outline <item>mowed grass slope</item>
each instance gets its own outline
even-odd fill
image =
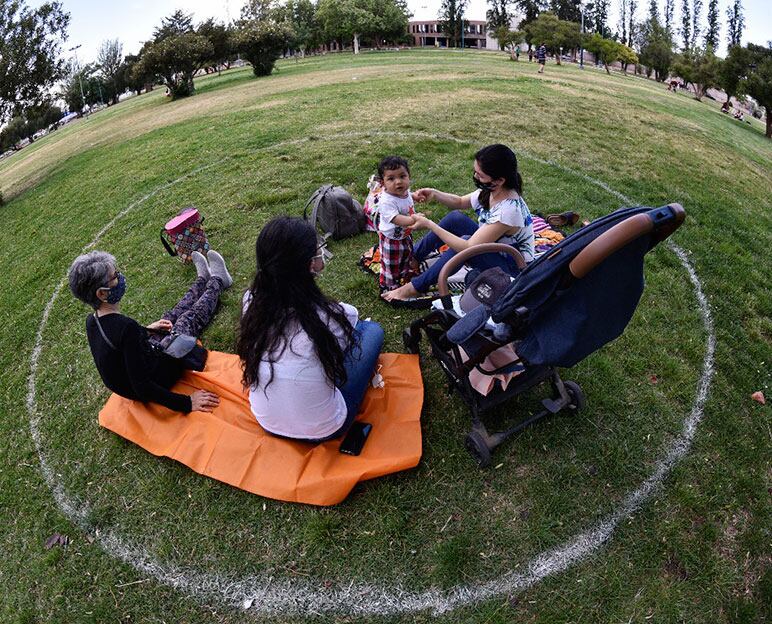
[[[360,485],[345,503],[328,510],[264,500],[193,474],[178,464],[152,456],[97,427],[96,415],[107,396],[92,363],[82,328],[86,311],[63,290],[53,305],[45,330],[36,387],[42,449],[57,480],[85,509],[82,527],[76,527],[58,510],[41,472],[25,405],[32,352],[44,310],[72,259],[118,214],[130,207],[97,243],[116,255],[130,282],[124,312],[147,323],[181,295],[193,272],[162,252],[157,231],[179,206],[195,204],[203,210],[211,243],[229,260],[236,282],[204,340],[210,348],[232,351],[241,293],[253,275],[254,239],[261,225],[278,213],[299,214],[308,195],[325,181],[341,184],[363,199],[366,180],[381,156],[396,152],[410,159],[415,187],[428,185],[463,194],[471,189],[471,160],[477,148],[493,141],[509,143],[520,155],[527,201],[534,212],[577,210],[587,219],[606,214],[624,203],[592,179],[646,206],[678,201],[686,207],[689,220],[673,238],[689,255],[709,300],[717,337],[716,369],[706,410],[692,449],[653,498],[589,559],[509,599],[504,596],[441,616],[445,622],[616,622],[620,621],[759,622],[770,616],[769,410],[749,398],[758,389],[770,396],[772,145],[757,129],[647,80],[551,66],[539,77],[534,64],[509,62],[501,55],[425,51],[323,57],[280,63],[274,76],[256,81],[246,69],[200,79],[196,97],[170,103],[159,89],[92,116],[50,136],[0,164],[0,190],[12,199],[2,210],[0,295],[3,457],[0,506],[3,540],[1,621],[17,622],[239,622],[254,619],[211,596],[193,597],[158,583],[103,552],[98,535],[117,533],[159,562],[229,578],[294,579],[325,587],[346,587],[352,580],[418,591],[472,586],[526,568],[530,559],[604,519],[655,467],[691,409],[702,369],[707,337],[686,270],[664,246],[647,259],[647,290],[625,335],[563,375],[580,383],[588,396],[588,408],[575,417],[560,416],[523,434],[496,452],[496,470],[479,471],[460,444],[470,419],[460,399],[446,395],[439,365],[425,357],[424,458],[416,470]],[[328,294],[353,303],[386,327],[388,350],[401,351],[400,332],[418,313],[397,311],[377,301],[375,284],[354,265],[373,235],[338,242],[321,283]],[[508,423],[537,408],[539,392],[497,409],[490,417]],[[73,538],[69,548],[45,550],[44,541],[56,531]],[[388,617],[388,621],[429,621],[431,612]],[[439,220],[443,208],[431,205],[427,211]]]

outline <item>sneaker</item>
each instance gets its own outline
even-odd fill
[[[208,280],[211,276],[210,268],[206,258],[204,255],[197,251],[193,251],[191,255],[192,262],[195,266],[197,273],[197,277],[201,278],[202,277]]]
[[[220,278],[223,283],[224,288],[229,288],[233,283],[233,279],[228,271],[223,257],[217,252],[210,249],[207,255],[209,264],[210,276]]]

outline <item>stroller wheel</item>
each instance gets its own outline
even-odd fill
[[[586,404],[586,398],[584,393],[581,388],[576,382],[570,380],[568,381],[564,381],[564,385],[571,400],[569,408],[575,411],[578,411],[584,408]]]
[[[474,430],[465,436],[465,446],[466,448],[474,458],[480,468],[485,468],[489,466],[491,462],[491,454],[490,449],[480,434]]]

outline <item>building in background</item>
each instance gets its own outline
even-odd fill
[[[413,45],[419,47],[427,46],[432,47],[448,47],[448,38],[442,31],[439,20],[421,20],[409,21],[408,30],[413,40]],[[497,49],[498,45],[496,40],[488,34],[487,23],[483,20],[464,20],[464,48]]]

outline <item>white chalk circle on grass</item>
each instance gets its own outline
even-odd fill
[[[390,615],[428,610],[439,614],[464,606],[524,590],[550,575],[561,572],[598,550],[612,535],[619,523],[637,510],[646,502],[676,464],[689,450],[701,419],[711,383],[716,340],[709,305],[699,279],[684,250],[669,241],[668,246],[680,260],[692,283],[707,336],[702,371],[690,413],[684,419],[681,432],[655,464],[655,470],[635,489],[626,495],[617,509],[597,524],[559,546],[542,553],[520,567],[524,572],[511,571],[494,580],[458,585],[448,590],[411,591],[399,585],[373,584],[357,582],[326,588],[312,580],[278,579],[271,576],[240,577],[178,566],[158,560],[141,545],[109,529],[97,533],[97,541],[105,552],[162,583],[201,599],[217,599],[235,608],[242,608],[259,615],[311,615],[325,613],[361,615]],[[44,331],[52,308],[66,282],[65,277],[54,290],[41,319],[30,360],[27,405],[31,433],[39,458],[42,473],[60,510],[84,531],[90,530],[88,519],[88,504],[68,492],[49,463],[41,437],[36,395],[36,379]],[[173,181],[158,187],[117,214],[82,251],[94,248],[104,234],[121,218],[158,193],[226,160],[222,160],[199,167]],[[325,139],[365,139],[375,137],[447,141],[472,146],[472,141],[427,133],[361,132],[339,134]],[[584,179],[631,206],[634,202],[602,182],[553,162],[521,152],[524,157]],[[303,143],[310,139],[299,139],[266,146],[255,151],[265,151]]]

